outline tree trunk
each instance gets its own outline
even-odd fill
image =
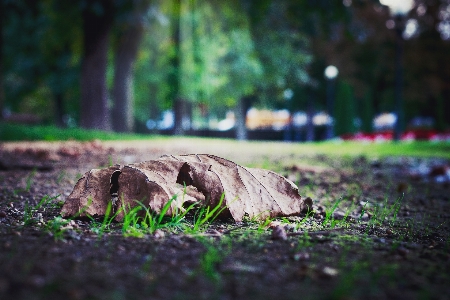
[[[235,110],[236,130],[236,139],[239,140],[247,140],[248,138],[248,131],[246,125],[246,114],[250,107],[254,96],[245,96],[240,98],[237,105]]]
[[[133,66],[144,30],[143,25],[140,20],[140,15],[146,13],[148,6],[148,2],[144,2],[143,8],[138,4],[142,2],[135,2],[135,6],[133,9],[131,21],[127,24],[127,28],[121,32],[117,49],[116,48],[115,61],[113,92],[112,125],[114,131],[123,132],[131,132],[134,126],[133,111]]]
[[[183,135],[186,131],[191,129],[192,115],[192,107],[191,103],[184,99],[176,99],[174,106],[174,124],[175,122],[174,134],[179,135]]]
[[[169,75],[168,81],[170,90],[170,100],[172,101],[174,109],[174,133],[177,135],[184,135],[184,130],[182,122],[184,118],[184,111],[185,111],[183,103],[184,99],[181,99],[180,90],[180,79],[181,73],[180,66],[181,68],[180,60],[181,50],[180,29],[181,7],[181,0],[175,0],[173,6],[173,25],[172,38],[174,47],[174,51],[171,60],[171,71]]]
[[[101,9],[93,5],[87,5],[82,12],[83,19],[84,49],[81,70],[81,106],[80,125],[85,128],[106,130],[110,130],[110,124],[106,78],[107,56],[108,44],[113,18],[113,2],[108,0],[100,1]]]

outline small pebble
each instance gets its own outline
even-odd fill
[[[269,228],[273,229],[279,226],[281,226],[281,222],[279,221],[271,221],[268,226]]]
[[[336,269],[329,267],[327,267],[327,266],[323,268],[321,274],[323,277],[328,278],[334,277],[338,275],[339,271]]]
[[[333,214],[333,218],[336,220],[344,220],[342,219],[346,218],[346,214],[342,211],[335,211]]]
[[[160,239],[164,238],[165,234],[163,230],[158,229],[156,230],[155,230],[154,234],[153,234],[156,239]]]
[[[272,233],[272,237],[270,237],[274,240],[287,240],[287,235],[286,231],[283,226],[277,226],[273,228]]]

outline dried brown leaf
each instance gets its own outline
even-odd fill
[[[120,167],[116,166],[100,170],[95,169],[88,172],[78,181],[63,207],[61,212],[63,216],[90,215],[104,215],[109,202],[113,202],[115,210],[123,206],[128,209],[138,205],[137,200],[156,213],[160,213],[163,208],[174,195],[178,195],[176,201],[172,201],[166,215],[171,215],[177,210],[183,210],[183,204],[199,202],[210,207],[215,207],[220,204],[225,208],[221,216],[230,216],[237,221],[241,221],[244,216],[260,220],[270,217],[295,215],[301,212],[303,205],[297,186],[285,178],[271,171],[244,167],[225,159],[212,155],[205,154],[194,155],[164,156],[159,159]],[[121,221],[124,215],[123,211],[117,215],[116,220]]]

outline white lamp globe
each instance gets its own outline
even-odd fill
[[[405,15],[413,8],[414,4],[414,0],[379,0],[382,5],[388,6],[392,15]]]
[[[337,68],[335,66],[331,65],[326,68],[324,73],[326,78],[328,79],[332,79],[336,78],[339,72]]]

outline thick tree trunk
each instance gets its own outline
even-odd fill
[[[129,132],[133,130],[134,123],[133,116],[133,65],[142,35],[142,26],[138,25],[132,25],[129,29],[124,32],[120,38],[119,45],[117,49],[115,61],[113,95],[114,104],[112,110],[112,123],[114,131]]]
[[[180,29],[181,7],[181,0],[175,0],[173,4],[173,25],[172,38],[174,46],[174,51],[173,55],[171,59],[171,67],[172,69],[169,75],[168,81],[170,90],[170,94],[169,97],[173,104],[174,116],[174,133],[177,135],[183,135],[185,130],[184,130],[182,122],[183,122],[185,112],[184,105],[184,99],[181,99],[180,90],[180,81],[181,71],[180,69],[181,65],[180,60],[181,50]]]
[[[138,50],[143,33],[143,25],[140,20],[140,15],[146,12],[149,6],[146,1],[142,7],[135,7],[133,13],[133,17],[125,30],[121,34],[119,38],[118,48],[116,49],[115,60],[113,91],[112,125],[114,131],[123,132],[132,132],[134,125],[133,112],[133,66]],[[139,1],[134,4],[137,5]]]
[[[100,1],[102,10],[87,4],[83,11],[83,20],[84,50],[81,69],[81,108],[80,123],[81,127],[93,129],[110,130],[110,124],[106,78],[107,56],[109,37],[111,29],[113,17],[113,2],[108,0]]]
[[[183,135],[186,131],[191,129],[192,111],[192,105],[187,100],[183,99],[178,99],[175,101],[174,108],[174,124],[175,122],[174,134],[179,135]]]

